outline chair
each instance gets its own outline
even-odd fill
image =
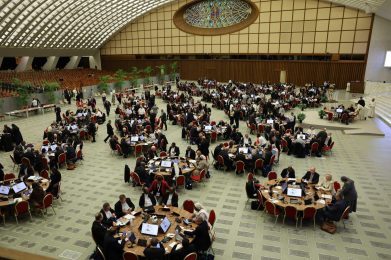
[[[252,123],[251,124],[247,123],[247,127],[249,130],[251,135],[253,132],[254,131],[256,130],[256,125]]]
[[[288,128],[287,130],[286,128],[285,134],[291,134],[292,133],[292,129]]]
[[[258,211],[261,207],[262,206],[264,205],[264,201],[265,201],[262,195],[261,191],[258,190],[257,193],[258,207],[257,209]]]
[[[49,141],[47,140],[43,140],[43,145],[45,146],[49,144]]]
[[[211,142],[215,142],[217,139],[217,132],[213,131],[211,132],[211,136],[210,140]]]
[[[53,187],[55,190],[53,193],[57,195],[55,197],[53,194],[53,198],[58,199],[56,200],[60,199],[62,202],[63,200],[61,196],[61,182],[59,182],[58,185],[57,185]]]
[[[201,183],[205,176],[205,169],[202,169],[199,175],[192,175],[191,178],[192,181],[197,183]]]
[[[197,253],[194,252],[189,254],[183,259],[186,260],[197,260]]]
[[[332,154],[332,149],[334,145],[334,142],[333,142],[329,145],[331,146],[324,145],[322,149],[322,152],[327,153],[325,152],[330,152],[328,153]]]
[[[281,149],[283,152],[287,152],[287,154],[289,150],[287,141],[286,140],[282,138],[280,142],[281,144]]]
[[[165,151],[161,151],[159,155],[161,157],[167,157],[167,153]]]
[[[312,153],[316,153],[318,152],[319,144],[317,142],[313,142],[315,143],[312,143],[310,151],[310,156],[312,156]]]
[[[209,212],[209,216],[208,221],[211,225],[213,227],[216,220],[216,214],[214,210],[213,209]]]
[[[262,124],[258,124],[258,129],[257,130],[259,134],[262,134],[264,131],[264,125]]]
[[[82,150],[79,149],[76,154],[77,162],[80,162],[78,163],[82,164],[83,157]]]
[[[49,170],[48,160],[44,157],[42,157],[41,160],[43,168],[43,169],[48,170]]]
[[[53,206],[53,195],[50,193],[48,193],[44,198],[42,204],[37,206],[38,210],[39,208],[43,217],[44,215],[44,209],[47,214],[47,208],[51,207],[54,213],[55,214],[56,214]]]
[[[315,207],[309,207],[305,208],[303,212],[303,216],[301,217],[301,221],[300,226],[302,227],[303,218],[304,219],[312,219],[313,221],[314,231],[315,229],[315,225],[316,215],[317,211]]]
[[[29,159],[25,157],[24,156],[21,160],[21,163],[26,166],[29,167],[31,167],[31,164]]]
[[[124,252],[123,255],[123,260],[138,260],[138,256],[133,253],[128,251],[129,252]]]
[[[217,158],[217,163],[218,161],[217,168],[220,169],[224,169],[225,167],[224,158],[220,155],[218,155]]]
[[[245,165],[243,161],[240,160],[236,162],[236,167],[235,171],[237,175],[238,174],[244,173],[244,167]]]
[[[334,115],[332,112],[327,112],[328,121],[333,121]]]
[[[295,220],[296,220],[296,228],[297,230],[298,216],[296,207],[292,206],[286,206],[285,209],[285,213],[283,219],[283,224],[285,223],[285,219],[286,217],[291,218]]]
[[[58,166],[61,167],[61,165],[66,163],[66,153],[61,153],[58,158]]]
[[[229,143],[228,142],[224,142],[223,145],[224,147],[228,147],[229,145]]]
[[[183,209],[189,212],[189,213],[193,213],[194,211],[194,202],[191,200],[185,200],[183,203]]]
[[[4,183],[8,183],[13,180],[17,178],[16,177],[14,173],[8,173],[4,174],[4,180],[3,178]]]
[[[132,177],[132,181],[138,186],[139,186],[143,187],[145,184],[145,182],[142,182],[139,176],[136,172],[133,172],[129,175]]]
[[[346,229],[345,222],[345,220],[349,218],[350,208],[350,206],[347,206],[345,209],[338,222],[342,222],[345,229]]]
[[[176,188],[178,188],[180,186],[185,187],[185,177],[184,175],[180,175],[176,177]]]
[[[247,174],[247,181],[252,181],[254,178],[254,174],[250,172]]]
[[[277,179],[277,173],[274,171],[270,171],[267,176],[268,178],[268,180],[273,180]]]
[[[32,222],[32,217],[29,204],[28,201],[21,201],[16,204],[15,203],[14,209],[14,213],[17,224],[18,224],[18,216],[24,214],[28,213],[30,215],[30,219]]]
[[[0,208],[0,217],[2,217],[3,223],[4,226],[5,224],[5,210],[4,212],[2,208]]]
[[[20,168],[20,164],[17,163],[12,155],[10,155],[10,157],[14,165],[13,164],[13,168],[14,170],[15,166],[19,166],[17,168],[18,170]]]
[[[139,155],[143,153],[143,145],[139,144],[135,145],[135,147],[134,154],[136,158],[138,154]]]
[[[97,245],[96,250],[97,248],[97,253],[100,255],[101,259],[106,260],[105,256],[102,249],[101,250],[100,246]]]
[[[280,210],[271,202],[270,201],[266,201],[265,206],[265,212],[268,214],[276,217],[275,221],[275,225],[277,221],[280,214]]]
[[[42,170],[39,175],[40,175],[40,177],[47,179],[49,179],[49,174],[47,170]]]
[[[257,173],[259,169],[260,171],[261,169],[261,173],[263,169],[263,165],[264,161],[261,159],[257,159],[255,162],[254,174],[255,173]]]
[[[118,144],[116,144],[116,150],[119,156],[122,156],[123,154],[121,146]]]
[[[88,139],[88,133],[86,131],[82,130],[79,132],[79,136],[80,140],[84,140]]]
[[[339,182],[338,181],[334,181],[333,185],[335,192],[339,192],[337,191],[341,189],[341,186]]]

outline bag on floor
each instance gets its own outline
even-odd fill
[[[129,183],[130,179],[130,169],[128,165],[126,163],[124,170],[124,181],[125,183]]]
[[[185,189],[190,190],[192,190],[192,183],[188,183],[185,185]]]
[[[328,233],[332,234],[336,233],[336,225],[332,222],[324,222],[321,227],[321,231],[322,230]]]

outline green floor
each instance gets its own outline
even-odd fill
[[[294,223],[289,221],[283,226],[280,220],[274,227],[272,218],[245,207],[246,195],[244,190],[245,176],[238,177],[233,174],[212,170],[212,178],[204,185],[195,185],[192,191],[179,191],[180,203],[185,199],[192,199],[200,202],[209,209],[214,209],[217,214],[216,230],[217,238],[214,244],[216,259],[333,259],[391,259],[391,211],[388,204],[391,198],[391,184],[389,172],[391,165],[391,143],[390,134],[383,137],[345,135],[339,131],[333,131],[334,151],[332,156],[298,159],[283,155],[275,169],[279,172],[288,165],[292,165],[299,176],[305,172],[308,167],[315,166],[320,174],[331,173],[336,179],[343,175],[348,176],[355,180],[359,196],[357,213],[351,216],[345,229],[340,225],[336,234],[330,235],[318,229],[314,231],[310,224],[305,224],[302,229],[295,230]],[[94,246],[91,236],[90,229],[94,215],[107,200],[113,207],[120,193],[124,193],[137,204],[141,188],[134,188],[123,182],[124,165],[128,164],[133,169],[135,162],[134,158],[125,159],[112,155],[108,145],[102,142],[106,135],[104,125],[99,130],[96,143],[86,143],[84,150],[85,161],[74,171],[62,170],[63,181],[62,185],[64,201],[55,203],[56,216],[50,211],[46,219],[33,214],[33,223],[24,217],[18,226],[13,218],[7,218],[5,226],[0,225],[0,245],[54,257],[58,259],[86,259],[93,252]],[[42,140],[43,130],[56,118],[52,112],[41,116],[33,116],[27,119],[17,119],[12,122],[19,126],[27,142],[38,143]],[[181,127],[169,125],[167,136],[169,142],[175,141],[179,145],[182,155],[188,144],[180,138],[181,134]],[[13,171],[9,153],[1,152],[0,157],[7,173]],[[212,120],[226,119],[225,115],[220,111],[213,109]],[[165,109],[165,103],[158,99],[158,106]],[[243,133],[247,131],[242,121],[240,127]],[[214,149],[215,143],[210,148]]]

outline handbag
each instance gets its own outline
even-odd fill
[[[336,225],[332,222],[324,222],[321,227],[321,231],[322,230],[328,233],[332,234],[336,233]]]

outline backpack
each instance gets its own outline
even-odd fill
[[[125,163],[124,174],[124,182],[127,183],[130,181],[130,169],[128,165],[126,164]]]
[[[186,184],[185,187],[187,190],[192,190],[192,183],[190,182]]]
[[[321,231],[322,230],[328,233],[332,234],[336,233],[336,225],[332,222],[324,222],[321,227]]]

